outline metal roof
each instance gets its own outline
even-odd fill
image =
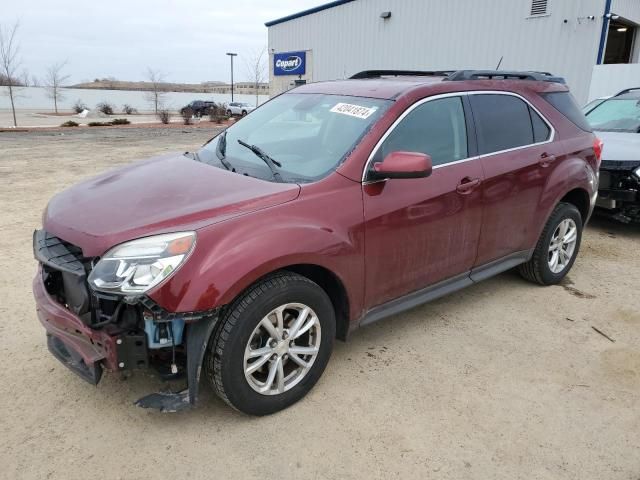
[[[349,3],[356,0],[337,0],[321,5],[287,16],[264,23],[268,27],[282,23],[309,15],[325,10]]]

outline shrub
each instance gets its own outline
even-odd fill
[[[77,122],[70,120],[61,124],[61,127],[78,127],[79,125]]]
[[[96,107],[99,111],[107,115],[111,115],[114,113],[114,109],[112,105],[107,102],[100,102]]]
[[[79,98],[75,103],[72,108],[75,112],[76,114],[83,113],[81,112],[88,108],[87,107]]]
[[[189,125],[192,124],[192,117],[194,113],[193,109],[189,107],[185,107],[180,110],[180,113],[182,118],[185,125]]]
[[[216,106],[209,109],[209,115],[210,121],[214,121],[219,124],[228,119],[228,116],[226,115],[227,105],[223,103],[219,103],[221,104],[216,104]]]
[[[126,115],[136,114],[138,113],[137,109],[127,104],[126,104],[123,106],[122,113],[128,114]]]
[[[163,124],[168,124],[170,120],[171,114],[169,110],[165,109],[160,109],[157,114],[159,119]]]
[[[115,118],[117,119],[113,119],[110,123],[113,125],[127,125],[131,123],[128,119],[124,118]]]
[[[112,123],[110,122],[89,122],[88,125],[89,127],[104,126],[112,126]]]

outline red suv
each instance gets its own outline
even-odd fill
[[[46,330],[50,352],[83,378],[97,384],[105,367],[112,372],[154,366],[165,379],[187,378],[182,392],[150,394],[137,402],[139,406],[175,411],[196,404],[201,370],[219,396],[239,411],[262,416],[283,409],[303,397],[319,379],[331,355],[334,338],[345,339],[350,331],[516,267],[526,279],[544,285],[556,284],[568,273],[579,251],[582,230],[591,213],[596,197],[601,146],[560,78],[533,72],[421,72],[367,71],[347,80],[304,85],[271,100],[192,153],[167,155],[108,172],[54,196],[43,215],[43,229],[34,233],[34,253],[40,265],[33,284],[39,319]]]

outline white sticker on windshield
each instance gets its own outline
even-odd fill
[[[376,111],[376,107],[371,108],[352,104],[344,103],[337,103],[330,111],[334,113],[338,113],[362,119],[366,119]]]

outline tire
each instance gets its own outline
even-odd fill
[[[230,406],[246,414],[261,416],[271,414],[286,408],[304,397],[320,378],[331,355],[335,333],[335,314],[331,300],[323,289],[307,278],[291,272],[283,271],[267,277],[254,285],[236,299],[225,312],[210,344],[205,364],[205,371],[216,393]],[[295,310],[285,309],[282,316],[285,327],[280,337],[284,340],[273,340],[262,326],[268,322],[276,321],[274,315],[266,316],[285,305],[310,308],[308,316],[303,315],[304,309],[294,317]],[[294,336],[295,320],[308,318],[313,325],[298,337],[286,339],[288,331]],[[269,353],[251,358],[249,364],[247,358],[248,352],[268,349]],[[296,348],[315,349],[318,353],[295,355]],[[261,393],[258,388],[266,388],[272,369],[276,372],[272,378],[271,389]],[[294,355],[310,366],[303,368],[291,359]],[[245,373],[246,369],[258,364],[262,365],[253,374]],[[285,354],[281,348],[291,348]],[[305,341],[314,345],[307,348]],[[301,321],[302,326],[308,325],[306,321]]]
[[[246,110],[242,110],[241,114],[242,116],[246,116],[247,115],[247,111]]]
[[[555,208],[549,218],[538,241],[531,259],[527,262],[519,266],[519,272],[526,280],[543,285],[551,285],[558,284],[570,271],[579,251],[583,227],[583,221],[580,213],[574,205],[566,203],[559,203]],[[562,250],[568,261],[558,263],[555,272],[552,268],[554,255],[550,250],[553,241],[557,245],[555,238],[557,234],[561,233],[561,223],[569,226],[568,233],[564,236],[570,235],[572,221],[575,226],[575,242],[569,256],[565,245],[561,245],[557,251]]]
[[[226,114],[229,118],[230,117],[233,115],[231,110],[227,110]]]

